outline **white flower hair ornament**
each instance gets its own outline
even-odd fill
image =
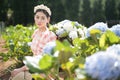
[[[38,5],[34,7],[34,13],[39,9],[41,9],[47,11],[47,12],[51,17],[51,11],[48,7],[43,4],[39,5]]]

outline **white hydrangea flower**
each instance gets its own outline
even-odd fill
[[[63,28],[68,32],[72,31],[76,28],[74,28],[71,22],[68,22],[64,24]]]
[[[80,29],[79,27],[78,32],[81,36],[81,38],[84,38],[85,34],[81,28]]]
[[[76,38],[78,38],[78,36],[77,31],[72,31],[69,33],[69,37],[73,39],[72,40]]]
[[[66,31],[65,30],[61,28],[61,29],[56,30],[56,33],[60,38],[62,34],[66,33]]]
[[[63,24],[58,23],[57,25],[56,23],[56,28],[59,29],[61,29],[63,26]]]
[[[82,28],[84,29],[80,28],[77,30],[79,34],[81,37],[81,39],[85,39],[86,37],[86,35],[85,35],[87,31],[87,28],[86,27]]]

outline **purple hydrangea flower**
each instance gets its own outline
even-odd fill
[[[120,24],[118,24],[113,26],[109,29],[116,34],[116,35],[120,37]]]

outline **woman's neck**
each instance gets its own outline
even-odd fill
[[[48,29],[45,27],[41,27],[43,28],[39,28],[40,33],[41,32],[44,32]]]

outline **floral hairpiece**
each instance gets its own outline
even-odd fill
[[[38,5],[34,7],[34,14],[38,9],[42,9],[48,12],[48,13],[51,17],[51,12],[49,8],[43,4],[39,5]]]

